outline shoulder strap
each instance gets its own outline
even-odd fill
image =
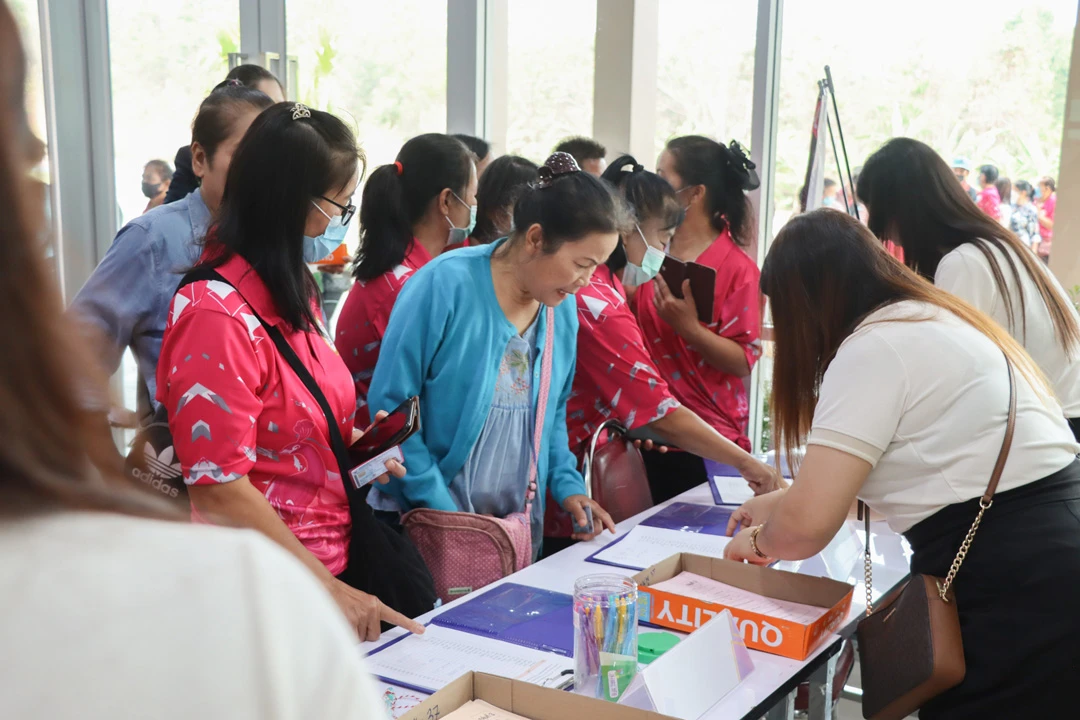
[[[982,498],[982,504],[986,505],[990,503],[995,493],[1006,463],[1011,447],[1015,429],[1016,413],[1015,373],[1013,364],[1006,354],[1005,358],[1008,371],[1009,383],[1009,408],[1005,436],[986,491]]]
[[[550,389],[551,381],[555,326],[555,309],[551,307],[546,307],[546,318],[545,343],[541,360],[542,365],[534,431],[532,458],[530,465],[526,495],[526,508],[529,509],[537,491],[538,461]]]
[[[238,289],[215,269],[207,266],[199,266],[185,275],[177,289],[201,280],[214,280],[222,282],[233,288],[248,306],[250,313],[258,320],[280,354],[318,404],[326,420],[331,447],[338,463],[342,483],[346,491],[346,495],[351,497],[357,491],[348,480],[349,466],[347,445],[341,434],[338,423],[326,398],[308,369],[304,365],[278,328],[266,322],[244,298]]]

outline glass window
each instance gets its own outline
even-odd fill
[[[757,3],[732,0],[665,0],[659,5],[656,143],[656,156],[671,137],[692,134],[706,135],[724,143],[734,139],[750,147],[757,12]],[[653,166],[655,157],[638,159],[645,165]]]
[[[848,153],[853,172],[882,143],[893,136],[910,136],[928,143],[947,159],[965,155],[973,165],[995,164],[1003,176],[1031,181],[1042,175],[1056,176],[1060,159],[1066,87],[1078,4],[1072,0],[1035,0],[1031,3],[987,0],[976,5],[925,0],[890,5],[847,0],[831,4],[826,12],[817,4],[790,2],[784,5],[775,216],[777,230],[798,206],[797,198],[804,181],[818,80],[826,63],[832,67]],[[826,165],[826,177],[837,181],[836,163],[830,151]]]
[[[146,3],[139,0],[107,0],[112,90],[118,228],[145,211],[148,201],[141,191],[142,169],[149,160],[160,159],[172,165],[178,148],[190,143],[192,121],[202,100],[228,73],[228,54],[237,50],[239,43],[239,6],[237,0],[187,0],[182,3]],[[129,350],[121,364],[122,406],[136,408],[137,369]]]
[[[39,18],[39,0],[12,0],[9,4],[20,32],[24,53],[27,61],[26,74],[26,104],[30,128],[38,138],[44,142],[48,138],[46,118],[42,51]],[[43,183],[49,183],[49,166],[47,156],[36,170],[36,174]]]
[[[311,107],[335,113],[354,126],[371,167],[392,162],[401,146],[411,137],[428,132],[446,132],[447,0],[396,0],[389,2],[346,0],[286,0],[287,53],[298,60],[298,88],[289,92]]]
[[[118,226],[143,213],[148,201],[141,193],[141,181],[144,164],[153,159],[165,160],[172,166],[178,147],[190,143],[192,121],[201,101],[228,73],[228,54],[239,46],[239,0],[187,0],[182,3],[147,3],[140,0],[107,0],[109,27]]]
[[[508,32],[509,58],[507,71],[509,112],[506,145],[507,152],[543,162],[560,140],[573,135],[592,136],[596,18],[597,0],[548,0],[542,3],[531,0],[510,0],[508,7]]]

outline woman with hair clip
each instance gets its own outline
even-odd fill
[[[29,170],[40,161],[43,145],[30,133],[24,104],[25,66],[17,28],[6,4],[0,3],[0,262],[0,326],[6,337],[19,337],[0,356],[0,502],[5,510],[0,518],[0,587],[5,588],[0,640],[6,660],[0,678],[5,718],[57,718],[153,717],[162,719],[257,720],[271,707],[275,718],[380,717],[381,698],[355,649],[355,640],[328,596],[295,559],[255,532],[186,524],[158,499],[133,488],[119,475],[94,471],[94,458],[102,454],[96,425],[81,402],[87,387],[104,388],[106,380],[61,312],[61,297],[41,252],[37,231],[45,223],[41,204],[33,201]]]
[[[152,419],[155,409],[156,371],[169,304],[184,273],[196,263],[202,251],[201,242],[221,203],[232,156],[252,121],[273,102],[262,92],[239,85],[223,85],[204,99],[192,125],[192,155],[194,172],[202,185],[180,201],[152,210],[121,228],[107,253],[72,302],[70,312],[103,334],[103,369],[111,375],[118,369],[125,348],[131,348],[139,369],[138,418],[143,426]]]
[[[421,399],[422,430],[403,444],[407,475],[371,492],[372,505],[385,511],[421,508],[478,513],[502,518],[524,509],[532,459],[536,458],[536,498],[531,507],[532,550],[535,558],[541,547],[546,489],[584,527],[587,507],[594,514],[593,532],[575,535],[577,539],[592,539],[605,527],[615,531],[609,515],[585,494],[584,483],[568,444],[567,403],[573,382],[578,323],[574,302],[563,302],[584,288],[614,248],[625,219],[620,203],[605,183],[581,171],[570,155],[556,152],[540,170],[540,182],[523,193],[514,208],[514,234],[499,242],[446,254],[416,273],[402,292],[389,323],[371,389],[371,403],[395,405],[415,395]],[[553,331],[549,394],[540,401],[545,342]],[[541,401],[546,408],[542,427],[534,427]],[[534,447],[534,430],[540,433],[540,447]]]
[[[447,251],[469,246],[488,244],[509,235],[513,228],[513,211],[516,200],[523,190],[537,181],[538,168],[534,162],[518,156],[509,155],[493,160],[479,180],[476,194],[477,206],[477,220],[471,235],[463,243],[447,246]]]
[[[570,447],[580,465],[594,434],[607,420],[617,420],[627,431],[645,430],[694,455],[738,468],[757,495],[782,487],[777,473],[704,422],[695,412],[677,401],[656,369],[637,322],[626,301],[626,286],[635,287],[654,279],[664,258],[664,250],[682,219],[684,212],[670,183],[644,168],[632,156],[622,156],[608,166],[601,178],[616,186],[635,214],[634,228],[622,237],[607,262],[596,270],[589,285],[581,289],[576,296],[579,320],[577,366],[567,412]],[[666,485],[671,477],[648,477],[653,495],[667,495]],[[545,537],[545,554],[567,544],[563,537]],[[549,509],[548,533],[555,531],[557,511]]]
[[[747,397],[743,382],[760,355],[760,320],[761,302],[758,289],[759,268],[742,248],[749,244],[753,233],[752,209],[745,192],[759,186],[755,168],[735,140],[727,148],[706,137],[689,136],[672,139],[657,160],[658,175],[671,183],[686,213],[669,244],[669,254],[680,261],[697,263],[716,270],[712,322],[701,323],[687,282],[680,291],[684,298],[678,299],[660,276],[640,286],[633,299],[633,309],[658,369],[676,399],[722,435],[748,452],[751,448],[746,432],[749,413]],[[656,499],[657,503],[707,481],[703,459],[692,454],[648,452],[644,454],[650,477],[668,478]]]
[[[274,103],[285,102],[284,90],[279,80],[271,72],[260,66],[252,64],[242,64],[230,70],[225,79],[214,88],[215,91],[227,86],[243,86],[263,93]],[[196,191],[200,186],[201,176],[195,172],[193,163],[194,157],[193,149],[189,144],[178,149],[173,164],[175,170],[167,193],[164,200],[165,204],[177,201]]]
[[[869,209],[869,228],[880,238],[893,240],[903,246],[905,264],[944,290],[951,292],[992,317],[1024,346],[1050,381],[1076,437],[1080,438],[1080,317],[1057,279],[1027,250],[1017,237],[968,201],[943,160],[928,145],[909,138],[896,138],[886,143],[869,158],[859,179],[858,194]]]
[[[258,117],[239,147],[231,165],[223,205],[196,271],[215,271],[180,288],[172,301],[158,369],[158,398],[168,410],[169,426],[195,515],[260,530],[302,561],[326,587],[362,639],[377,639],[381,621],[423,630],[400,613],[419,614],[429,608],[421,598],[385,597],[392,607],[370,593],[370,568],[395,559],[377,556],[379,538],[365,534],[375,521],[364,502],[350,502],[336,448],[354,437],[355,397],[351,380],[320,320],[315,281],[305,265],[325,256],[340,244],[355,209],[351,201],[362,172],[362,154],[351,131],[337,117],[299,105],[278,104]],[[271,328],[278,330],[313,383],[306,382],[277,343]],[[407,572],[400,564],[384,568],[385,577]],[[339,427],[327,425],[327,409]]]
[[[887,254],[868,230],[850,217],[829,210],[794,217],[775,238],[762,271],[762,289],[771,303],[776,346],[772,405],[779,446],[789,451],[805,442],[808,448],[790,488],[751,499],[734,514],[728,532],[746,525],[725,548],[725,558],[759,564],[809,558],[822,550],[842,527],[858,498],[886,519],[912,545],[911,572],[945,578],[974,521],[978,529],[951,586],[959,620],[967,672],[962,683],[926,703],[918,716],[924,720],[999,717],[1056,717],[1074,702],[1074,681],[1080,657],[1080,464],[1077,445],[1041,372],[1022,347],[986,315],[924,281]],[[978,523],[979,512],[1004,442],[1009,454],[991,502]],[[945,166],[944,178],[965,203],[971,204]],[[1006,429],[1011,401],[1015,401],[1014,434],[1009,442]],[[876,213],[873,194],[867,206]]]
[[[471,233],[476,221],[477,174],[472,152],[456,138],[432,132],[412,138],[402,146],[395,162],[376,169],[365,184],[360,211],[360,242],[353,273],[356,280],[343,306],[337,325],[335,343],[353,378],[356,394],[356,425],[364,428],[370,420],[368,401],[369,385],[381,352],[381,345],[393,307],[402,288],[414,272],[442,253],[448,245],[461,244]]]

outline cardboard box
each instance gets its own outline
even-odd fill
[[[834,631],[848,614],[854,589],[852,585],[825,578],[808,576],[759,566],[685,553],[680,553],[633,576],[639,585],[639,617],[641,621],[685,632],[691,632],[725,609],[730,610],[748,648],[799,660],[805,659],[825,637]],[[809,625],[793,622],[653,589],[651,586],[672,578],[685,571],[720,581],[729,585],[769,597],[827,608],[828,612]]]
[[[400,720],[436,720],[452,712],[471,700],[480,699],[503,710],[534,720],[567,720],[573,718],[588,718],[592,720],[671,720],[667,716],[628,707],[564,691],[541,687],[524,682],[471,671],[445,687],[403,716]]]

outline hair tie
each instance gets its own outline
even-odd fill
[[[396,175],[401,176],[403,172],[403,164],[399,161],[394,161],[394,165],[396,169]]]
[[[295,121],[304,118],[311,118],[311,110],[305,105],[301,103],[296,103],[293,108],[292,115],[292,119]]]
[[[547,159],[542,167],[538,171],[539,180],[537,187],[544,189],[550,187],[557,178],[582,171],[571,154],[563,152],[556,152]]]
[[[740,178],[740,188],[745,191],[756,190],[760,185],[760,181],[756,171],[756,164],[750,160],[740,143],[736,140],[732,140],[727,147],[727,160],[729,168]]]
[[[243,86],[243,83],[237,79],[233,78],[226,81],[227,86],[237,87],[239,86]]]

